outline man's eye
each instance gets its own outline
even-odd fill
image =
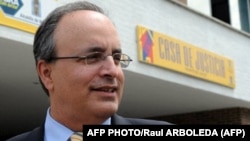
[[[103,55],[101,54],[103,53],[93,53],[95,54],[88,55],[87,58],[90,59],[101,59]]]
[[[102,60],[103,54],[101,53],[93,53],[95,54],[91,54],[86,57],[86,60],[88,64],[94,63],[99,61]]]
[[[121,59],[121,55],[119,54],[114,54],[113,57],[114,60],[120,61]]]

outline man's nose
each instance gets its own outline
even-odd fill
[[[120,67],[120,64],[116,64],[114,58],[113,60],[113,56],[107,56],[103,61],[102,69],[104,73],[114,76],[117,75],[119,67]]]

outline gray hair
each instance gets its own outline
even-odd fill
[[[39,59],[40,60],[45,60],[46,62],[50,62],[52,57],[56,56],[56,50],[55,48],[56,44],[54,40],[54,33],[57,26],[60,20],[64,15],[75,11],[82,10],[90,10],[98,12],[104,14],[104,13],[103,9],[96,5],[92,3],[85,1],[79,1],[75,2],[69,3],[68,4],[58,7],[49,14],[46,19],[42,22],[37,31],[34,38],[33,48],[33,52],[35,60],[36,66]],[[43,88],[47,94],[48,95],[49,95],[48,90],[47,90],[42,82],[39,76],[39,80],[42,85]]]

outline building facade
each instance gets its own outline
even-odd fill
[[[129,0],[109,1],[88,0],[104,8],[117,27],[121,40],[123,51],[131,57],[133,61],[128,68],[124,69],[126,80],[123,99],[118,113],[124,116],[144,118],[162,119],[179,124],[250,124],[250,61],[249,56],[250,48],[249,20],[250,10],[249,0],[237,1],[233,0],[223,1],[203,0],[202,2],[191,0]],[[69,1],[61,0],[54,1],[46,0],[34,1],[34,3],[27,3],[27,1],[20,0],[7,5],[8,1],[3,1],[0,5],[0,85],[1,92],[0,121],[0,134],[1,139],[29,130],[41,124],[49,104],[48,98],[41,88],[35,70],[35,64],[33,59],[32,48],[34,33],[41,22],[52,9]],[[222,16],[218,10],[224,11]]]

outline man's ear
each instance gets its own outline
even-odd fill
[[[49,92],[50,91],[53,89],[53,80],[51,76],[52,68],[51,64],[47,63],[43,60],[38,60],[36,68],[38,74],[42,82]]]

